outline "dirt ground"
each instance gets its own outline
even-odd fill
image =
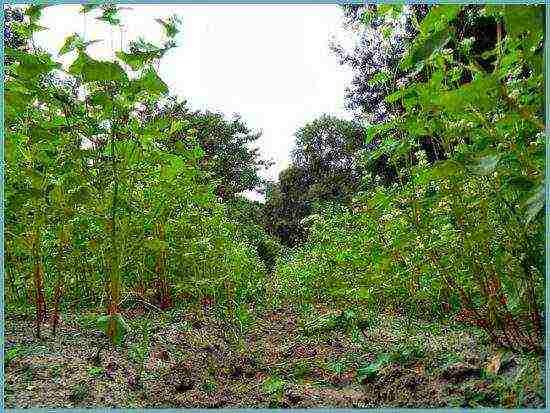
[[[196,311],[147,312],[143,309],[128,310],[124,315],[130,330],[121,346],[112,347],[96,324],[94,314],[65,314],[55,339],[47,326],[41,339],[35,338],[32,317],[7,315],[5,322],[5,406],[11,408],[117,407],[121,408],[194,407],[200,408],[245,407],[344,407],[353,408],[396,407],[544,407],[543,360],[534,355],[518,354],[491,346],[481,333],[427,323],[409,323],[397,317],[381,317],[368,321],[355,319],[353,315],[316,308],[306,312],[288,309],[265,312],[252,318],[245,329],[237,327],[207,309]]]

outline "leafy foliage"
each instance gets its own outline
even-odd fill
[[[278,183],[270,189],[264,211],[267,228],[290,246],[303,241],[304,229],[301,221],[313,211],[315,206],[329,203],[347,203],[358,189],[362,173],[357,154],[364,142],[364,130],[356,123],[324,115],[296,131],[296,143],[292,153],[292,165],[280,174]]]
[[[258,172],[271,166],[271,162],[265,160],[260,157],[258,148],[253,146],[260,137],[261,133],[250,130],[240,116],[236,115],[230,120],[225,119],[223,114],[209,111],[192,111],[185,102],[172,97],[161,105],[148,105],[142,112],[142,117],[158,123],[171,124],[168,137],[163,143],[168,151],[177,152],[182,147],[189,145],[189,138],[190,132],[198,144],[202,153],[200,164],[200,169],[207,173],[208,178],[216,184],[215,193],[224,200],[228,201],[234,199],[236,195],[246,190],[253,190],[260,189],[263,181]]]
[[[36,336],[49,315],[54,333],[63,305],[106,307],[98,322],[114,343],[121,343],[128,330],[120,311],[132,299],[162,311],[181,302],[202,303],[214,301],[242,332],[252,323],[247,304],[281,304],[286,300],[306,305],[321,301],[355,310],[325,321],[328,328],[357,329],[356,314],[388,311],[414,318],[449,320],[476,325],[502,346],[541,351],[544,286],[544,210],[543,57],[542,6],[440,5],[422,8],[389,5],[349,9],[353,24],[364,28],[354,59],[358,119],[354,123],[325,115],[297,130],[291,166],[280,174],[278,182],[267,186],[265,206],[239,198],[238,193],[263,186],[259,171],[269,165],[252,146],[260,136],[237,117],[229,121],[216,112],[190,110],[185,102],[170,97],[170,89],[158,74],[160,61],[176,44],[179,18],[158,19],[166,38],[159,45],[140,38],[110,61],[98,60],[87,51],[89,44],[75,34],[67,38],[58,54],[75,53],[75,60],[64,66],[52,56],[30,45],[39,25],[42,6],[30,6],[21,14],[12,10],[5,30],[6,173],[5,192],[6,302],[36,307]],[[392,360],[409,361],[422,354],[415,350],[399,357],[388,353],[364,367],[359,376],[368,380]],[[118,5],[84,6],[82,14],[97,8],[98,19],[115,28],[121,24]],[[263,383],[276,400],[282,396],[284,382]]]
[[[34,301],[37,309],[37,335],[47,314],[46,301],[52,299],[53,317],[56,321],[61,300],[96,306],[107,302],[107,315],[99,320],[114,343],[120,343],[126,331],[119,307],[129,296],[148,301],[151,290],[155,305],[166,309],[175,300],[199,300],[208,295],[227,308],[237,308],[242,302],[261,298],[264,267],[253,245],[240,238],[235,224],[214,195],[214,188],[200,165],[204,153],[192,124],[175,119],[144,119],[134,108],[157,102],[169,92],[152,63],[173,45],[169,44],[160,49],[148,48],[146,56],[138,55],[131,74],[123,68],[127,61],[98,61],[85,51],[86,46],[77,35],[66,38],[61,53],[77,50],[77,58],[66,68],[48,54],[35,50],[22,50],[6,45],[6,53],[13,61],[6,69],[6,198],[6,253],[9,300],[17,302]],[[82,99],[67,95],[67,90],[57,82],[47,81],[58,68],[81,87]],[[119,23],[115,7],[105,6],[101,19],[115,26]],[[24,28],[32,35],[39,13],[28,8]],[[186,145],[164,145],[176,130],[186,136]],[[163,20],[168,36],[175,36],[177,19]],[[135,45],[145,48],[146,42]]]
[[[486,330],[495,341],[506,346],[540,350],[542,333],[544,232],[543,207],[544,153],[542,75],[542,28],[540,6],[433,6],[418,27],[418,34],[410,43],[399,65],[406,70],[412,70],[410,81],[404,85],[393,84],[385,100],[399,106],[400,116],[385,122],[367,126],[367,137],[381,143],[363,153],[368,173],[351,209],[339,214],[321,214],[313,220],[307,243],[288,260],[280,261],[276,272],[281,295],[292,299],[358,302],[371,308],[389,307],[411,315],[448,317],[474,324]],[[390,185],[380,186],[383,180],[371,166],[384,155],[394,167],[399,179]],[[389,10],[380,5],[374,17],[387,20]],[[373,72],[373,80],[387,79],[384,71]],[[428,138],[434,156],[428,156],[425,143]]]

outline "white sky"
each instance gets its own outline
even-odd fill
[[[340,66],[328,46],[331,35],[347,43],[350,37],[341,27],[341,10],[335,5],[127,5],[132,9],[121,13],[125,27],[123,33],[95,19],[99,12],[93,12],[85,16],[78,13],[79,5],[52,6],[44,9],[41,24],[50,29],[36,34],[35,41],[56,56],[66,37],[75,32],[85,35],[86,40],[104,39],[88,49],[92,57],[107,58],[123,44],[140,36],[150,41],[160,41],[162,34],[161,26],[155,22],[155,18],[178,14],[182,20],[182,30],[176,39],[179,47],[170,51],[161,62],[160,75],[168,85],[172,93],[186,99],[191,108],[220,111],[228,117],[238,112],[250,128],[264,131],[258,143],[264,157],[273,159],[276,163],[264,176],[275,180],[279,172],[287,166],[289,151],[293,144],[295,130],[324,113],[351,118],[344,110],[343,101],[344,91],[351,78],[350,72]],[[75,56],[71,54],[61,61],[70,62]]]

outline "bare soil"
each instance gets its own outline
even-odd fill
[[[121,346],[112,346],[96,326],[94,314],[64,314],[55,338],[47,326],[41,339],[34,338],[34,324],[31,317],[7,315],[5,322],[5,406],[11,408],[117,407],[122,408],[188,407],[207,408],[236,407],[346,407],[351,408],[384,407],[544,407],[543,362],[538,356],[514,353],[492,347],[480,333],[423,323],[407,327],[405,321],[395,317],[381,317],[373,322],[349,326],[326,322],[338,314],[321,307],[308,315],[288,308],[256,315],[245,331],[205,308],[191,312],[176,310],[164,313],[130,310],[123,315],[131,329]],[[148,340],[144,338],[144,331],[150,331]]]

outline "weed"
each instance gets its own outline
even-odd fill
[[[97,326],[97,315],[87,314],[85,315],[81,315],[77,317],[77,323],[85,330],[92,330],[96,328]]]
[[[252,326],[254,321],[254,317],[246,307],[246,306],[242,304],[237,307],[235,311],[235,315],[239,329],[241,334],[245,334],[249,331]]]
[[[93,377],[97,378],[101,376],[104,372],[105,371],[104,368],[95,366],[93,366],[88,369],[88,373]]]
[[[365,381],[374,379],[377,375],[383,368],[391,363],[392,359],[390,355],[386,353],[383,353],[373,362],[365,366],[358,368],[357,373],[357,377],[360,383]]]
[[[302,380],[311,374],[312,369],[310,363],[306,360],[298,360],[292,367],[292,369],[291,374],[294,379]]]
[[[418,343],[411,342],[400,344],[391,354],[391,360],[405,366],[413,363],[425,357],[425,350],[423,346]]]
[[[19,346],[15,346],[5,351],[4,358],[4,368],[7,368],[14,360],[23,356],[24,355],[24,351],[23,347]]]
[[[70,392],[69,399],[74,402],[78,403],[83,401],[89,397],[90,397],[90,392],[91,390],[89,386],[85,383],[81,383],[74,385],[70,390]]]
[[[150,352],[150,340],[149,336],[152,324],[152,322],[148,319],[143,319],[139,324],[140,331],[141,335],[141,339],[138,343],[131,346],[129,355],[133,362],[138,365],[136,373],[136,386],[140,385],[145,366],[145,362],[149,356]]]
[[[204,392],[209,393],[209,394],[214,392],[215,391],[217,387],[217,383],[215,381],[209,380],[205,382],[204,382],[201,387]]]
[[[279,401],[282,399],[285,386],[287,382],[275,376],[274,376],[265,380],[262,384],[262,389],[265,394],[269,396],[272,401]]]
[[[54,377],[60,377],[64,365],[58,364],[55,365],[51,365],[50,368],[51,375]]]
[[[339,375],[343,374],[346,370],[346,364],[344,360],[337,360],[327,363],[327,368],[332,372],[335,374]]]

